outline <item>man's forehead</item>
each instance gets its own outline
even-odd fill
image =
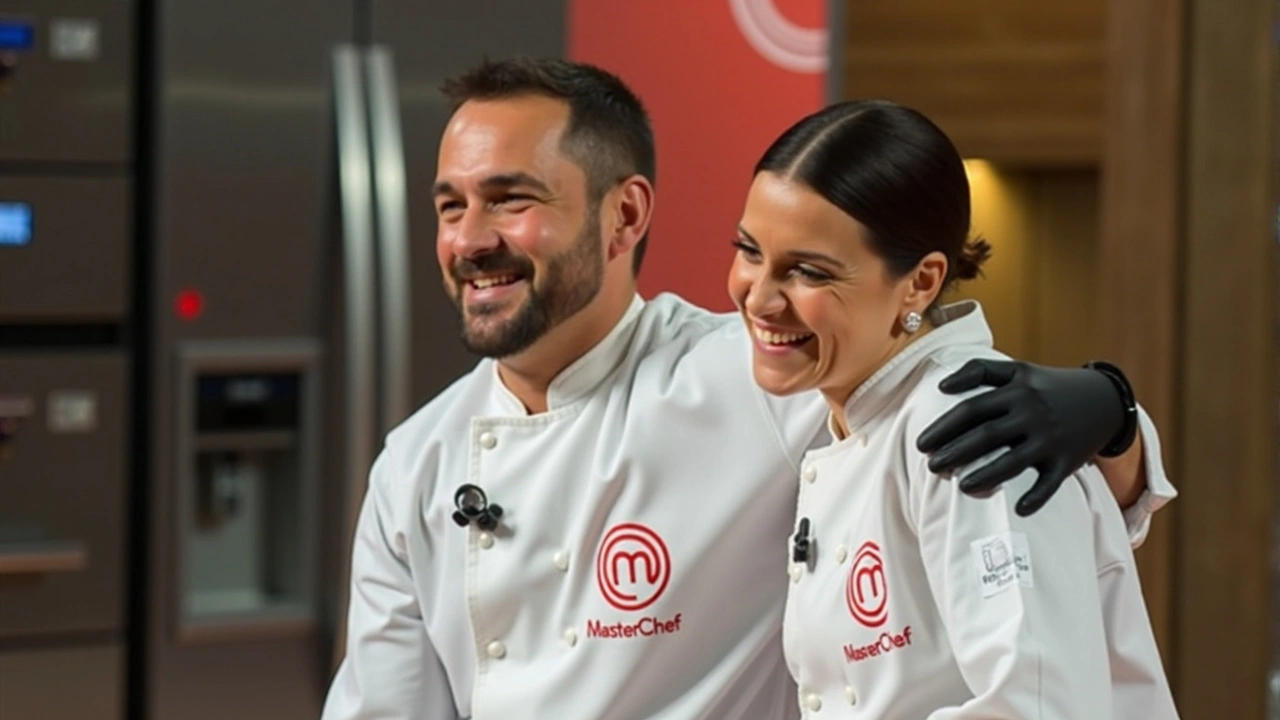
[[[520,174],[541,178],[550,184],[555,173],[562,172],[567,161],[561,150],[560,140],[568,120],[567,105],[549,98],[529,97],[497,100],[469,101],[461,106],[446,127],[439,153],[438,180],[450,183],[480,181],[493,176],[512,176]]]
[[[525,97],[469,101],[460,106],[448,123],[444,135],[444,146],[473,145],[490,151],[507,147],[528,147],[548,144],[555,147],[568,124],[569,110],[563,102],[544,97],[529,96]]]

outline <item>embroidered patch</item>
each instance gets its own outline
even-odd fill
[[[971,545],[973,563],[978,583],[984,598],[988,598],[1012,586],[1016,583],[1028,588],[1033,586],[1033,575],[1028,540],[1023,532],[1005,532],[974,541]]]

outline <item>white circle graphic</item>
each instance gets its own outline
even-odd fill
[[[737,24],[748,43],[763,57],[774,64],[789,71],[808,74],[825,72],[828,66],[828,36],[826,30],[802,27],[788,20],[776,7],[773,0],[729,0],[730,8]]]

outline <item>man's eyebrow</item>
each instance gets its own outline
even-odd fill
[[[551,189],[541,180],[525,172],[514,172],[494,175],[485,178],[479,184],[481,189],[487,190],[502,189],[508,189],[514,187],[527,187],[543,194],[551,194]],[[444,194],[456,194],[456,189],[449,181],[437,181],[433,187],[433,195],[438,196]]]

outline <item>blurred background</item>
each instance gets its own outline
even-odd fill
[[[598,63],[624,77],[648,103],[658,136],[660,181],[653,240],[641,279],[645,295],[670,290],[717,309],[730,309],[724,286],[734,228],[756,156],[787,124],[833,100],[879,96],[917,107],[942,125],[969,160],[976,227],[996,248],[986,276],[963,291],[984,301],[1001,350],[1034,361],[1068,366],[1103,357],[1124,366],[1163,434],[1163,459],[1182,496],[1159,515],[1140,557],[1148,602],[1183,718],[1280,720],[1280,623],[1277,616],[1280,455],[1280,205],[1280,4],[1275,0],[894,0],[471,0],[463,3],[408,0],[0,0],[0,720],[314,719],[337,659],[350,531],[365,472],[383,433],[472,364],[458,346],[452,308],[439,289],[430,198],[437,142],[448,114],[436,85],[486,55],[551,54]]]

